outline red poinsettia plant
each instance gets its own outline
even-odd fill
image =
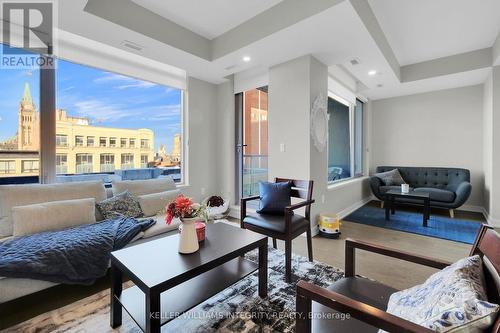
[[[197,203],[193,203],[192,199],[184,196],[181,193],[176,199],[167,205],[166,210],[166,224],[170,225],[174,218],[181,218],[181,222],[183,218],[194,218],[198,217],[202,218],[206,221],[208,220],[208,216],[206,206]]]

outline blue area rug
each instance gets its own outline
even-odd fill
[[[422,222],[422,215],[421,213],[396,210],[396,214],[392,215],[389,221],[385,221],[385,213],[384,209],[367,205],[360,208],[344,218],[345,221],[352,222],[374,226],[401,231],[407,232],[469,244],[473,244],[477,233],[481,225],[478,221],[465,220],[456,218],[452,219],[448,217],[432,215],[428,222],[428,227],[423,227]]]

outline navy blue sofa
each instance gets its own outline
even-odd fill
[[[453,210],[463,205],[469,197],[471,192],[470,175],[470,171],[466,169],[458,168],[422,167],[379,166],[376,170],[377,173],[398,169],[405,182],[409,184],[411,189],[418,191],[430,193],[431,207],[450,209],[450,214],[453,218]],[[380,178],[373,176],[370,179],[370,184],[374,195],[383,202],[384,193],[392,189],[400,189],[400,186],[385,186]],[[409,199],[398,199],[397,202],[410,204],[416,203]]]

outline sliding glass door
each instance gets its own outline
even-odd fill
[[[236,166],[237,170],[236,174],[237,192],[240,198],[259,194],[259,181],[268,181],[268,98],[267,87],[261,87],[261,88],[249,90],[236,95],[237,127],[237,140],[236,153],[237,161]]]

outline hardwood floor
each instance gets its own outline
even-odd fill
[[[352,238],[362,240],[433,257],[454,261],[468,255],[471,245],[370,226],[344,221],[341,228],[342,234],[340,239],[328,239],[317,236],[313,238],[313,251],[315,260],[322,262],[344,269],[344,247],[346,238]],[[89,287],[79,286],[58,286],[8,303],[0,304],[0,330],[24,321],[51,310],[56,309],[98,292],[109,287],[108,277],[100,279],[95,285]],[[437,270],[362,251],[357,251],[357,274],[363,275],[399,289],[407,288],[423,282],[430,275]],[[305,237],[298,237],[293,241],[292,252],[307,257],[307,246]],[[463,217],[481,222],[485,220],[478,214],[457,211],[457,218]],[[283,249],[283,242],[278,241],[278,248]],[[239,226],[239,220],[233,219],[231,221]]]
[[[353,238],[415,253],[443,259],[450,261],[455,261],[468,255],[471,245],[385,229],[344,221],[342,225],[342,235],[340,239],[330,239],[319,237],[314,237],[313,244],[314,259],[327,264],[344,269],[344,250],[346,238]],[[356,273],[384,283],[398,289],[404,289],[421,283],[437,270],[431,268],[409,263],[360,250],[356,251]],[[307,256],[307,246],[305,237],[300,237],[293,241],[292,251],[303,256]],[[278,241],[278,247],[282,249],[284,245]]]

